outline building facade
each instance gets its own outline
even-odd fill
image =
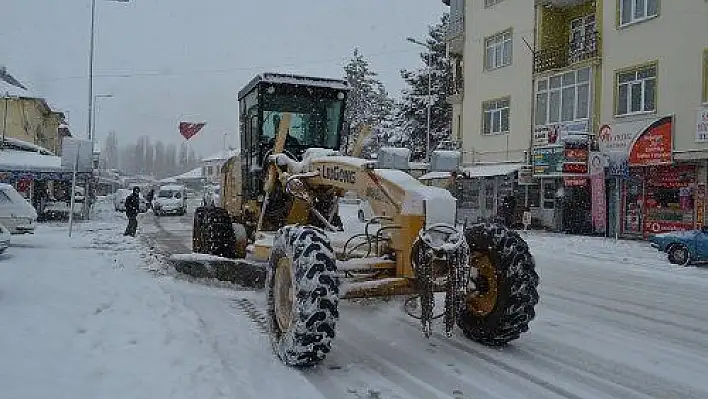
[[[659,232],[704,226],[708,163],[708,1],[632,0],[466,0],[464,56],[468,59],[484,57],[484,67],[464,65],[465,92],[462,109],[462,137],[468,163],[508,161],[518,157],[518,150],[523,148],[523,137],[527,137],[528,167],[517,174],[514,185],[539,224],[559,230],[581,233],[596,233],[640,238]],[[528,43],[533,50],[527,60],[518,44],[530,26],[532,34]],[[479,118],[488,109],[493,110],[491,124]],[[505,119],[506,98],[510,99],[507,125]],[[495,56],[489,56],[488,48],[495,48]],[[526,94],[527,101],[514,101]],[[481,100],[483,112],[477,112]],[[511,51],[504,46],[511,42]]]
[[[444,2],[450,6],[450,31],[447,37],[449,54],[454,65],[456,93],[448,99],[453,106],[453,137],[461,139],[465,178],[460,191],[465,193],[465,208],[471,221],[492,219],[497,215],[502,198],[514,195],[522,205],[526,200],[526,188],[519,184],[518,177],[529,158],[531,109],[528,105],[532,102],[533,54],[531,48],[534,38],[534,3],[526,0],[452,0]]]

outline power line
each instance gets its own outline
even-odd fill
[[[95,73],[93,78],[123,78],[146,77],[170,77],[190,75],[200,75],[221,74],[237,72],[258,71],[297,67],[304,65],[313,65],[337,62],[341,65],[345,64],[348,60],[349,56],[337,57],[312,61],[287,63],[273,66],[257,66],[239,67],[219,69],[202,69],[179,71],[129,71],[101,73]],[[377,58],[383,56],[398,54],[406,54],[419,53],[418,50],[409,49],[405,50],[382,51],[366,55],[367,58]],[[40,79],[36,79],[43,82],[68,80],[86,79],[88,75],[77,75],[71,76]]]

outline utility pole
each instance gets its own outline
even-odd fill
[[[2,133],[2,137],[0,141],[0,150],[4,150],[5,142],[6,128],[7,120],[8,106],[9,98],[9,94],[6,90],[4,98],[4,109],[3,120]]]

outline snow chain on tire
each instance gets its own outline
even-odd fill
[[[534,306],[540,301],[537,290],[539,278],[535,270],[535,263],[527,244],[517,233],[499,225],[489,224],[480,224],[466,228],[465,235],[472,255],[487,256],[493,267],[496,281],[497,295],[493,309],[485,315],[476,314],[465,304],[457,324],[469,338],[489,346],[502,346],[517,338],[528,329],[528,324],[535,316]]]
[[[310,366],[321,362],[330,350],[338,318],[339,280],[336,274],[336,259],[328,239],[324,232],[318,228],[310,226],[287,226],[280,229],[275,236],[266,285],[267,289],[268,322],[273,350],[284,363],[293,366]],[[285,331],[281,331],[276,312],[276,294],[275,289],[276,269],[284,262],[289,262],[293,296],[290,326]]]

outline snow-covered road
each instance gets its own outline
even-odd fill
[[[321,366],[304,371],[283,367],[271,352],[264,325],[264,293],[210,281],[198,281],[175,273],[159,261],[163,252],[183,252],[191,246],[191,217],[141,217],[140,239],[122,239],[123,219],[109,212],[90,223],[79,225],[77,235],[69,240],[63,227],[42,226],[36,235],[16,238],[7,255],[0,255],[0,397],[17,398],[398,398],[589,398],[708,398],[708,332],[708,268],[675,268],[646,244],[542,233],[527,233],[541,279],[541,301],[530,331],[505,349],[490,349],[456,335],[449,340],[439,335],[424,340],[416,320],[406,317],[399,299],[341,303],[341,317],[332,352]]]
[[[708,268],[675,268],[645,243],[531,232],[525,235],[531,246],[541,278],[541,302],[530,332],[507,348],[491,349],[470,341],[458,334],[450,340],[438,335],[429,341],[422,338],[417,322],[404,314],[400,300],[344,302],[333,351],[321,367],[300,373],[326,398],[354,397],[417,398],[598,398],[708,398],[708,381],[704,376],[708,366],[708,313],[704,310],[708,295]],[[262,292],[231,292],[221,305],[223,312],[245,314],[259,328],[265,310]],[[170,232],[164,242],[180,242],[189,249],[189,219],[160,219],[159,228]],[[253,357],[272,357],[265,334],[253,351]],[[207,310],[220,323],[226,319],[213,315],[219,306],[215,304]],[[357,223],[351,217],[344,221],[348,227]]]

